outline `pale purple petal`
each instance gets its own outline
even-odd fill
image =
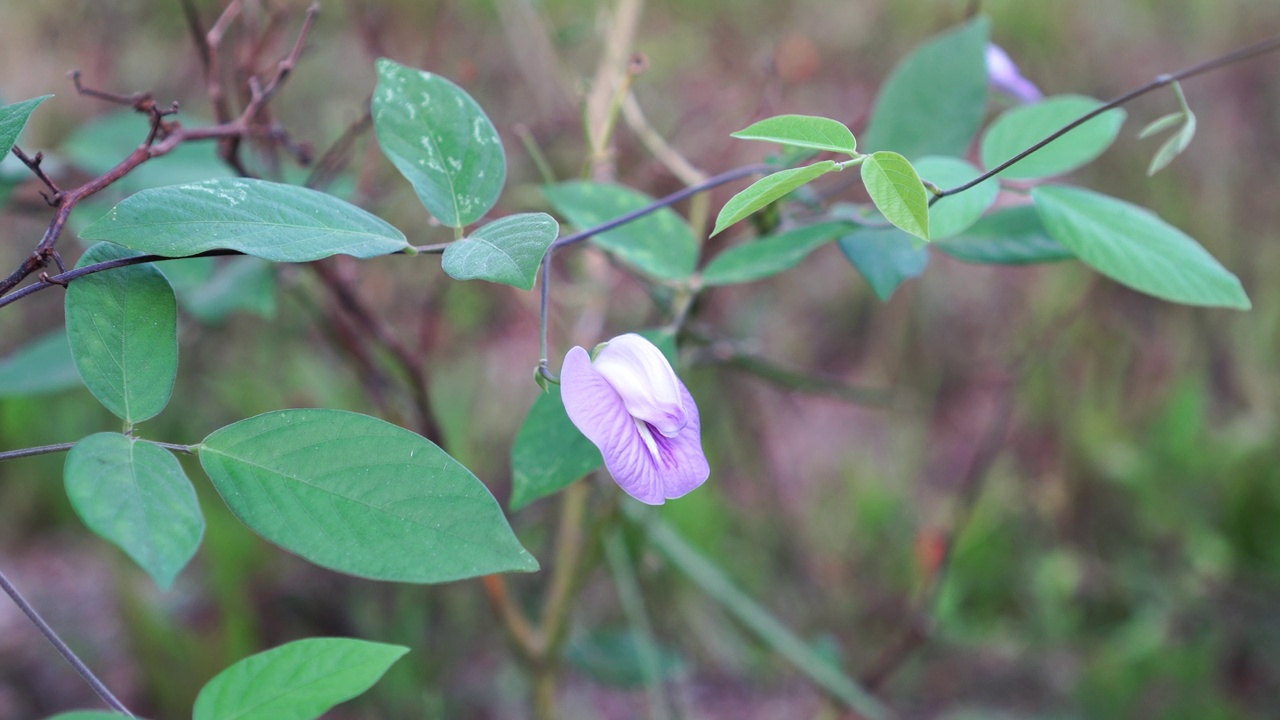
[[[648,340],[636,334],[625,334],[611,339],[597,355],[593,364],[596,370],[605,377],[622,399],[630,415],[646,421],[667,437],[674,437],[686,424],[687,416],[679,389],[679,382],[670,364],[658,348]]]
[[[1035,84],[1021,75],[1015,64],[1006,52],[996,44],[988,43],[986,50],[986,61],[989,82],[995,88],[1027,103],[1039,101],[1043,96]]]
[[[709,475],[709,467],[701,447],[699,418],[695,403],[682,383],[676,378],[677,389],[687,416],[684,428],[672,438],[653,431],[652,426],[629,415],[621,397],[591,363],[589,355],[581,347],[574,347],[566,356],[561,372],[561,394],[567,413],[577,428],[600,449],[610,473],[622,489],[640,501],[654,505],[682,496],[702,484]]]

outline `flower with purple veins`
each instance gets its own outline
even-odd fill
[[[703,483],[711,473],[700,440],[700,420],[695,402],[658,347],[637,334],[623,334],[607,342],[592,359],[585,349],[574,346],[566,355],[560,375],[561,393],[566,412],[576,427],[598,447],[613,478],[623,490],[640,501],[654,505],[683,496]]]
[[[1035,84],[1021,75],[1015,63],[1003,49],[994,43],[988,43],[986,50],[986,62],[989,82],[991,86],[1025,103],[1037,102],[1044,96]]]

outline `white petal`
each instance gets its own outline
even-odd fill
[[[674,437],[688,423],[688,414],[685,408],[679,382],[670,364],[658,348],[646,339],[636,334],[624,334],[610,340],[593,361],[593,366],[609,383],[622,399],[628,411],[633,417],[647,422],[666,437]]]

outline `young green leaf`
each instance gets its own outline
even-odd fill
[[[538,395],[519,430],[512,449],[512,492],[508,507],[514,512],[539,499],[554,494],[603,465],[603,460],[598,448],[573,425],[564,408],[558,386],[552,385],[547,392]]]
[[[849,128],[842,123],[826,117],[800,115],[781,115],[760,121],[730,135],[734,138],[775,142],[783,145],[814,150],[835,152],[856,156],[856,140]]]
[[[0,107],[0,158],[7,157],[27,123],[30,116],[41,103],[54,96],[46,95]]]
[[[1194,137],[1197,127],[1196,115],[1188,110],[1185,114],[1185,119],[1181,128],[1167,139],[1153,157],[1148,169],[1148,176],[1151,176],[1163,169],[1187,148]]]
[[[458,280],[481,279],[529,290],[534,286],[539,265],[548,248],[558,235],[559,227],[555,219],[544,213],[526,213],[503,217],[478,228],[466,238],[448,245],[443,255],[442,266],[447,274]]]
[[[463,227],[477,221],[492,208],[501,193],[506,175],[506,162],[501,140],[494,126],[474,99],[457,85],[437,75],[404,66],[385,58],[377,60],[378,83],[372,98],[372,111],[377,139],[382,151],[413,187],[427,210],[445,226]]]
[[[1075,258],[1073,253],[1049,235],[1034,206],[1028,204],[1009,208],[988,215],[959,235],[932,243],[934,247],[955,258],[969,263],[1014,265],[1053,262]]]
[[[162,589],[168,589],[177,575],[193,556],[200,545],[205,526],[194,488],[173,453],[156,446],[118,433],[103,432],[81,439],[67,455],[64,470],[66,492],[75,511],[92,531],[119,547],[144,569]]]
[[[726,228],[747,217],[807,183],[830,172],[837,170],[837,165],[834,161],[826,160],[806,166],[784,170],[767,175],[736,195],[727,202],[718,215],[712,235],[716,235]]]
[[[929,207],[929,234],[932,241],[953,236],[965,230],[978,220],[995,201],[999,191],[998,183],[993,177],[963,192],[941,198]],[[964,161],[953,157],[931,156],[915,161],[914,166],[918,174],[941,188],[957,187],[979,176],[981,171]]]
[[[517,541],[493,496],[473,474],[433,443],[409,431],[373,417],[336,410],[281,410],[236,422],[209,435],[199,447],[200,462],[225,501],[239,519],[264,538],[320,566],[359,577],[400,582],[437,583],[501,572],[537,570],[537,562]]]
[[[407,249],[408,243],[401,232],[378,217],[330,195],[301,187],[245,178],[228,178],[143,190],[127,198],[79,234],[86,240],[107,240],[143,253],[179,258],[215,249],[234,250],[275,262],[308,262],[340,253],[366,259]]]
[[[84,385],[75,366],[65,329],[59,328],[32,341],[0,360],[0,398],[44,394]]]
[[[911,163],[895,152],[881,151],[872,154],[862,163],[861,174],[868,193],[877,208],[889,222],[907,232],[926,241],[930,239],[928,193]]]
[[[1138,138],[1143,139],[1164,131],[1178,124],[1185,117],[1185,113],[1181,111],[1177,111],[1163,116],[1151,122],[1140,131]]]
[[[65,300],[66,327],[73,358],[85,386],[108,410],[130,423],[140,422],[158,414],[168,404],[176,376],[178,359],[176,299],[169,283],[152,264],[123,267],[82,277],[68,287]],[[108,243],[98,243],[85,252],[76,267],[135,255],[139,254]]]
[[[982,141],[981,154],[983,164],[988,169],[993,169],[1080,117],[1100,107],[1101,101],[1079,95],[1062,95],[1044,99],[1038,103],[1011,108],[997,118],[988,129]],[[998,177],[1009,179],[1033,179],[1062,174],[1083,166],[1100,156],[1116,139],[1126,116],[1124,110],[1116,108],[1105,112],[1074,129],[1001,172]]]
[[[345,638],[309,638],[288,643],[244,659],[223,670],[203,687],[197,697],[192,720],[314,720],[336,705],[360,695],[373,686],[398,659],[409,651],[406,647]]]
[[[632,222],[593,236],[591,242],[652,277],[664,280],[682,280],[692,273],[697,262],[698,242],[688,224],[670,208],[662,208]],[[644,194],[621,186],[578,181],[543,186],[543,193],[554,210],[573,226],[583,229],[595,226],[651,204],[654,199]]]
[[[751,282],[775,275],[796,266],[815,250],[832,241],[839,235],[850,230],[852,226],[846,222],[826,222],[793,229],[783,233],[729,248],[713,258],[703,271],[703,285],[714,286]]]
[[[838,240],[840,249],[868,283],[878,298],[883,301],[888,301],[896,289],[903,281],[920,275],[928,264],[928,252],[905,233],[895,228],[877,228],[873,229],[861,229]]]
[[[1134,289],[1168,301],[1194,305],[1249,309],[1251,304],[1238,279],[1194,240],[1146,209],[1085,189],[1066,186],[1042,186],[1033,189],[1032,196],[1044,225],[1054,238],[1073,251],[1080,260],[1101,273]]]
[[[881,89],[861,143],[866,148],[897,151],[910,159],[930,155],[962,156],[981,125],[986,114],[988,91],[985,51],[989,36],[990,20],[979,17],[959,27],[936,36],[920,46],[896,66]]]

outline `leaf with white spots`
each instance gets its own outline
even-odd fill
[[[504,184],[506,173],[505,155],[497,131],[476,101],[457,85],[437,75],[403,66],[383,57],[377,61],[378,84],[372,99],[372,111],[378,142],[383,152],[411,184],[427,210],[445,226],[462,227],[478,221],[496,202]]]
[[[364,258],[390,254],[410,247],[402,232],[364,210],[328,194],[301,187],[247,178],[227,178],[142,190],[119,203],[109,213],[81,231],[80,236],[87,240],[106,240],[142,253],[179,258],[215,249],[229,249],[276,262],[307,262],[338,254]]]

